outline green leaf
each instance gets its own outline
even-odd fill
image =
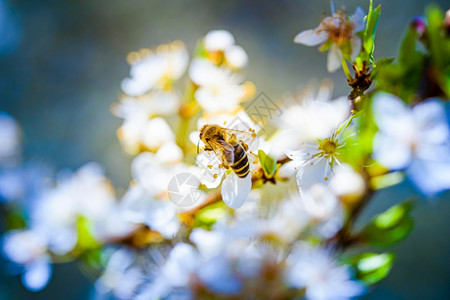
[[[373,69],[371,73],[371,79],[374,80],[377,78],[378,72],[378,71],[386,66],[393,64],[394,58],[380,58],[374,65]]]
[[[263,170],[268,178],[272,177],[277,167],[277,163],[275,159],[266,154],[263,150],[259,150],[258,152],[258,156]]]
[[[431,56],[434,62],[437,66],[441,66],[445,65],[445,49],[444,47],[445,43],[445,39],[442,33],[443,17],[441,10],[436,6],[432,5],[427,8],[426,12],[427,24],[427,30],[426,32],[429,43],[429,49],[431,53]]]
[[[426,13],[427,25],[426,36],[428,49],[430,53],[430,59],[434,68],[434,79],[439,86],[446,95],[448,97],[450,97],[450,40],[449,36],[443,33],[444,23],[444,18],[443,13],[436,5],[431,5],[427,7]]]
[[[77,248],[81,250],[97,248],[100,244],[99,243],[93,236],[91,233],[92,222],[88,219],[84,217],[80,216],[77,221],[76,227],[77,227],[78,240],[77,243]]]
[[[394,260],[394,255],[391,253],[383,253],[379,254],[375,253],[362,253],[345,260],[345,264],[346,263],[351,265],[355,272],[355,277],[366,284],[371,285],[377,283],[388,275],[392,267]]]
[[[365,29],[364,33],[363,46],[368,56],[368,58],[372,58],[373,61],[373,59],[374,41],[379,18],[381,11],[381,5],[379,5],[374,11],[372,1],[370,1],[369,11],[367,17],[366,29]]]
[[[220,219],[225,217],[227,213],[227,207],[222,200],[219,202],[208,206],[199,211],[196,215],[194,226],[195,227],[199,227],[207,229],[211,229],[214,224]]]
[[[418,34],[415,29],[411,26],[409,26],[404,37],[400,48],[399,59],[399,63],[405,66],[409,66],[413,64],[421,55],[416,49],[418,48],[416,46],[418,38]]]
[[[360,236],[363,241],[374,246],[388,246],[401,240],[407,236],[411,231],[413,226],[413,222],[410,216],[410,212],[412,208],[412,201],[405,201],[405,202],[394,206],[382,213],[375,216],[371,222],[365,227]]]
[[[333,41],[331,40],[327,40],[319,49],[320,52],[324,52],[329,50],[333,44]]]

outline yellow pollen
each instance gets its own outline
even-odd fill
[[[218,177],[218,174],[213,174],[213,177],[216,178]]]
[[[335,153],[337,148],[337,142],[329,138],[327,138],[320,142],[319,149],[323,151],[325,155],[331,155]]]
[[[210,169],[212,169],[212,165],[210,165],[206,166]]]

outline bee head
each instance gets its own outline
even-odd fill
[[[209,125],[206,124],[205,126],[204,124],[200,130],[199,138],[203,141],[203,140],[205,133],[207,130],[206,130]]]

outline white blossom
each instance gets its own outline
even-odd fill
[[[115,204],[115,198],[112,188],[107,180],[103,175],[101,167],[94,163],[85,165],[73,174],[68,174],[60,179],[56,187],[48,191],[42,195],[41,199],[36,202],[31,219],[31,226],[44,234],[48,240],[48,247],[55,253],[62,255],[73,249],[77,242],[77,222],[80,216],[93,220],[100,219],[109,213],[111,206]]]
[[[244,86],[240,84],[240,79],[230,71],[224,68],[217,67],[209,61],[205,59],[196,58],[192,62],[189,71],[189,75],[191,79],[198,87],[194,94],[195,98],[203,109],[210,112],[219,112],[217,111],[231,112],[237,109],[240,103],[244,98],[245,94],[245,90]]]
[[[339,266],[330,255],[329,251],[321,248],[314,248],[305,244],[300,244],[294,250],[287,259],[286,282],[296,288],[306,288],[306,298],[311,300],[344,299],[349,299],[362,294],[364,290],[362,284],[355,281],[351,280],[349,269],[345,266]]]
[[[145,54],[131,65],[130,76],[122,81],[122,90],[127,94],[131,96],[136,96],[144,94],[152,89],[157,90],[171,90],[172,82],[182,77],[186,69],[189,58],[187,51],[182,43],[177,41],[164,45],[160,45],[156,51]]]
[[[437,99],[429,99],[411,108],[406,106],[401,100],[391,94],[379,93],[374,97],[372,107],[375,121],[379,130],[374,139],[374,157],[381,165],[393,170],[405,170],[409,178],[424,195],[432,196],[442,191],[450,188],[450,175],[448,171],[450,167],[450,132],[445,110],[441,101]]]
[[[282,170],[282,174],[290,175],[293,169],[297,170],[297,181],[300,189],[305,189],[318,182],[325,182],[331,179],[333,168],[335,164],[340,164],[339,157],[340,150],[345,144],[342,135],[343,130],[337,131],[350,114],[350,105],[345,96],[332,101],[329,100],[329,93],[319,90],[318,94],[307,98],[300,104],[296,104],[289,107],[281,116],[278,123],[282,131],[275,139],[272,143],[283,145],[285,152],[293,161],[286,164]]]
[[[52,273],[52,269],[50,256],[47,253],[47,240],[41,233],[33,230],[25,230],[21,231],[10,231],[3,236],[2,247],[2,252],[6,258],[14,262],[23,266],[22,282],[30,291],[38,291],[42,289],[47,285]]]
[[[334,72],[339,68],[343,57],[351,59],[352,61],[357,57],[361,50],[362,41],[355,33],[365,29],[365,21],[364,23],[365,12],[358,6],[354,14],[348,18],[344,13],[335,13],[333,16],[324,18],[318,27],[314,29],[306,30],[296,35],[293,42],[309,46],[314,46],[326,43],[330,43],[329,47],[327,68],[329,72]]]
[[[213,30],[206,34],[203,41],[204,45],[206,51],[211,52],[215,52],[219,51],[222,52],[226,61],[231,68],[241,69],[245,67],[248,61],[248,56],[243,48],[235,44],[235,40],[233,36],[229,31],[223,30]]]
[[[108,262],[104,271],[100,278],[96,282],[95,287],[97,292],[101,294],[111,293],[116,297],[120,299],[131,299],[134,295],[138,287],[142,282],[144,278],[144,274],[136,264],[136,254],[131,250],[125,248],[121,248],[113,252],[109,258]]]
[[[180,242],[172,249],[167,260],[159,271],[157,276],[148,285],[144,287],[136,297],[137,300],[158,299],[166,297],[174,289],[188,287],[191,278],[200,263],[200,258],[198,252],[191,245]]]

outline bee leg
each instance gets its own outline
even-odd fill
[[[205,146],[204,151],[213,151],[213,149],[211,148],[206,147]]]

